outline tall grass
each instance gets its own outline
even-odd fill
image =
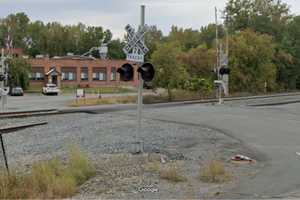
[[[187,180],[187,178],[181,174],[178,168],[179,167],[174,164],[167,166],[161,168],[159,172],[160,178],[172,182],[176,183],[178,182],[182,182]]]
[[[8,176],[4,173],[0,173],[0,199],[6,199],[43,198],[64,198],[71,197],[76,191],[76,187],[83,183],[94,175],[95,171],[93,167],[90,163],[86,156],[79,149],[74,146],[70,147],[69,160],[65,165],[59,159],[54,159],[49,161],[45,161],[34,164],[31,170],[28,174],[13,174]]]
[[[211,160],[202,168],[200,168],[200,180],[204,182],[211,183],[223,183],[231,180],[231,176],[230,174],[226,169],[223,163],[217,160]]]
[[[94,87],[82,88],[83,89],[84,89],[86,94],[99,94],[97,93],[104,94],[115,94],[128,93],[137,91],[135,89],[135,88],[128,87],[112,86],[105,86],[101,87],[97,87],[93,88]],[[76,86],[63,86],[61,89],[63,93],[70,94],[70,93],[74,93],[78,87]]]
[[[128,104],[135,103],[137,97],[135,96],[123,96],[119,97],[114,97],[96,98],[92,98],[80,99],[72,101],[69,105],[69,106],[74,107],[86,106],[101,105],[121,104]]]

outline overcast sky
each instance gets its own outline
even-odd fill
[[[109,29],[113,32],[114,38],[121,37],[124,35],[124,28],[126,24],[138,25],[139,21],[139,8],[141,4],[146,5],[146,23],[149,25],[157,25],[159,29],[163,30],[165,35],[169,32],[171,25],[175,25],[187,28],[199,29],[203,25],[214,22],[214,7],[217,6],[221,11],[224,7],[227,0],[0,0],[0,18],[4,17],[11,13],[24,12],[29,16],[31,20],[41,20],[45,22],[57,21],[63,24],[76,24],[80,22],[90,25],[95,25],[102,26],[106,29]],[[282,0],[291,6],[292,13],[296,14],[300,14],[300,0]]]

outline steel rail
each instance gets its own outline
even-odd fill
[[[6,134],[18,131],[19,130],[20,130],[37,126],[39,126],[46,125],[48,122],[43,121],[45,122],[29,123],[23,124],[15,126],[11,126],[0,128],[0,139],[2,151],[4,159],[6,169],[8,174],[9,174],[9,169],[7,156],[5,147],[4,142],[4,140],[3,135]]]

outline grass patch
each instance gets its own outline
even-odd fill
[[[136,90],[132,88],[120,87],[112,87],[106,86],[108,87],[104,87],[88,88],[82,88],[84,89],[86,94],[111,94],[128,93],[133,92]],[[66,87],[66,86],[61,88],[62,92],[68,94],[73,93],[73,94],[77,91],[75,90],[79,87]]]
[[[118,87],[120,86],[115,87],[111,87],[107,86],[108,87],[85,88],[82,89],[84,89],[86,94],[116,94],[127,93],[136,92],[136,90],[135,88],[125,87]],[[25,90],[26,93],[42,93],[42,89],[43,85],[30,85],[28,89]],[[62,93],[65,94],[74,94],[76,93],[76,89],[78,89],[78,87],[70,86],[63,86],[61,89]]]
[[[80,99],[72,101],[69,105],[69,106],[74,107],[88,106],[99,105],[103,105],[120,104],[127,104],[136,103],[137,96],[123,96],[121,97],[112,97],[96,98],[92,98]]]
[[[42,86],[38,85],[30,85],[29,88],[28,88],[24,91],[27,93],[42,93]]]
[[[60,161],[58,159],[54,159],[49,161],[45,161],[34,164],[31,170],[28,174],[19,175],[15,174],[8,176],[4,173],[0,173],[0,199],[8,199],[41,198],[45,199],[54,198],[65,198],[70,197],[76,192],[76,188],[94,175],[95,171],[93,167],[90,163],[85,154],[82,153],[79,149],[75,147],[71,147],[70,150],[68,163],[64,164]]]
[[[176,183],[178,182],[182,182],[188,180],[182,175],[181,175],[180,171],[176,165],[175,164],[171,164],[171,165],[161,167],[160,171],[159,172],[160,178],[168,181]]]
[[[161,163],[158,161],[155,161],[151,162],[147,162],[144,167],[146,172],[159,173],[161,168]]]
[[[215,160],[211,160],[213,161],[209,161],[204,167],[200,169],[200,180],[204,182],[211,183],[223,183],[231,180],[231,175],[227,172],[225,167],[223,163],[219,161]]]
[[[177,89],[172,91],[172,97],[171,102],[174,101],[174,102],[179,101],[183,101],[196,100],[205,99],[214,98],[214,93],[203,95],[198,92],[183,90],[181,90]],[[166,92],[162,94],[158,95],[148,95],[144,96],[144,103],[148,104],[155,103],[161,103],[170,102],[170,100]]]

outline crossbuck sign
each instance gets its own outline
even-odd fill
[[[129,25],[128,24],[125,28],[125,29],[127,32],[127,39],[128,43],[127,44],[123,49],[124,52],[127,56],[127,60],[137,62],[144,62],[144,55],[149,52],[149,50],[145,44],[144,41],[144,37],[149,28],[147,27],[149,26],[142,26],[136,33],[135,30]]]

